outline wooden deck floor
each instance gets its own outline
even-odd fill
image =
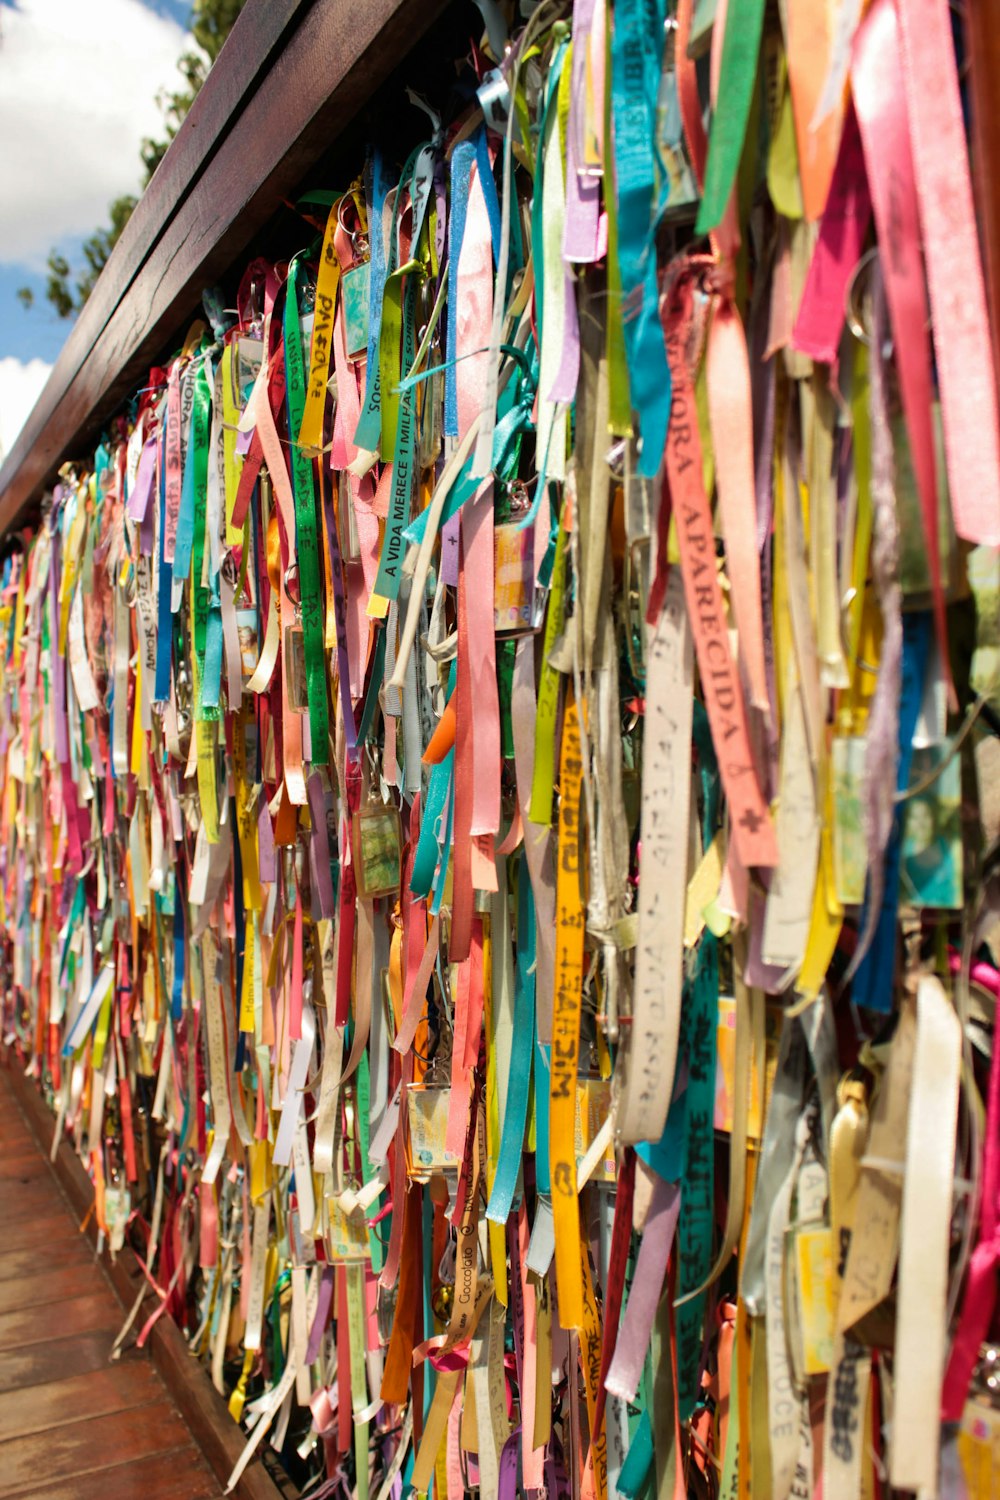
[[[220,1495],[221,1486],[210,1471],[146,1352],[130,1349],[112,1366],[107,1358],[123,1319],[121,1307],[11,1092],[6,1069],[0,1065],[0,1497],[45,1500],[199,1500]]]

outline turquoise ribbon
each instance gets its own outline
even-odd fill
[[[533,894],[522,854],[518,869],[516,935],[515,1000],[508,1089],[496,1171],[487,1209],[487,1218],[495,1222],[505,1223],[511,1211],[520,1171],[529,1097],[535,1034],[535,966],[536,926]]]
[[[717,939],[707,931],[699,944],[694,975],[685,983],[680,1042],[688,1071],[685,1094],[681,1207],[678,1226],[678,1297],[699,1287],[711,1270],[714,1215],[714,1116],[719,976]],[[677,1346],[677,1396],[681,1422],[689,1417],[700,1395],[699,1376],[706,1297],[704,1293],[680,1304],[676,1314]],[[698,759],[703,801],[702,834],[706,847],[714,835],[719,813],[720,777],[707,714],[702,704],[696,702],[692,728]]]
[[[682,1020],[682,1042],[688,1070],[684,1135],[684,1164],[678,1232],[678,1294],[680,1298],[700,1285],[711,1270],[714,1215],[714,1115],[716,1080],[716,1037],[718,1021],[718,947],[716,937],[706,931],[699,948],[697,973],[687,989]],[[681,1423],[688,1419],[700,1395],[699,1379],[706,1294],[702,1293],[679,1305],[676,1311],[678,1404]]]
[[[418,897],[425,897],[430,894],[439,853],[438,827],[453,777],[454,759],[454,748],[451,748],[440,763],[432,767],[428,780],[427,795],[422,808],[420,829],[411,877],[411,892]],[[457,664],[453,661],[449,672],[448,695],[454,694],[457,674]]]
[[[538,1193],[547,1195],[551,1192],[550,1173],[549,1128],[550,1079],[550,1048],[536,1040],[534,1052],[535,1160],[536,1186]]]
[[[665,22],[665,0],[616,0],[612,46],[612,101],[619,260],[623,292],[623,314],[631,403],[638,416],[642,441],[638,471],[645,478],[655,478],[663,456],[670,411],[671,380],[659,316],[655,232],[657,217],[656,155],[651,145],[656,138],[657,108]]]
[[[652,1431],[648,1410],[643,1410],[641,1417],[620,1472],[617,1489],[619,1494],[627,1500],[637,1500],[644,1488],[652,1465],[654,1456]]]
[[[524,364],[519,375],[510,381],[499,397],[490,468],[498,481],[507,482],[516,477],[523,435],[533,427],[531,416],[534,399],[537,372],[521,351],[505,345],[507,353],[515,353]],[[439,528],[443,528],[478,490],[484,481],[471,476],[474,455],[470,455],[456,476],[444,504],[438,523]],[[425,537],[430,515],[430,507],[426,507],[402,533],[402,540],[408,546],[419,546]],[[430,372],[422,372],[400,383],[399,391],[404,392],[429,375],[440,373],[441,366]]]
[[[192,558],[198,546],[197,511],[200,503],[202,510],[201,542],[203,547],[204,525],[204,509],[207,487],[208,441],[208,412],[209,394],[202,367],[188,377],[193,383],[192,403],[189,418],[182,483],[180,511],[178,518],[172,574],[173,581],[189,577]],[[200,585],[200,573],[195,582]]]
[[[439,916],[442,906],[453,839],[455,804],[455,792],[454,781],[451,783],[451,794],[448,799],[446,823],[444,837],[440,850],[440,855],[431,909],[434,916]]]
[[[444,808],[453,774],[454,752],[452,748],[439,764],[433,767],[429,779],[426,804],[422,811],[420,831],[411,879],[411,892],[418,897],[425,897],[430,894],[439,853],[439,842],[436,829]]]

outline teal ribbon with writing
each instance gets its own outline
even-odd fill
[[[615,0],[612,48],[612,103],[619,262],[623,292],[623,323],[628,359],[629,388],[632,405],[638,415],[641,440],[639,471],[644,478],[655,478],[662,461],[670,412],[671,379],[659,316],[655,232],[658,214],[657,159],[652,144],[656,137],[657,105],[662,62],[665,18],[665,0]]]

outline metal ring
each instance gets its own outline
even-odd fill
[[[301,593],[299,577],[299,566],[297,562],[293,562],[286,568],[283,578],[283,584],[285,592],[292,603],[297,606],[301,604]]]
[[[871,347],[872,341],[859,314],[855,309],[855,295],[861,275],[879,254],[878,247],[873,245],[858,261],[852,271],[845,292],[845,319],[850,330],[856,339],[867,347]]]

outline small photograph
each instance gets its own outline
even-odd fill
[[[257,613],[255,609],[239,609],[236,615],[241,667],[244,684],[249,682],[256,668],[259,654]]]
[[[833,843],[835,885],[838,899],[845,905],[859,905],[864,901],[867,861],[862,801],[866,744],[864,737],[840,737],[833,740],[834,808]]]
[[[409,1122],[410,1176],[417,1181],[428,1181],[432,1174],[459,1167],[458,1159],[447,1150],[446,1140],[450,1098],[450,1089],[410,1083],[407,1088],[407,1105]]]
[[[532,606],[534,594],[533,534],[530,528],[520,529],[515,523],[496,526],[494,533],[495,566],[494,585],[494,606],[495,630],[498,635],[514,635],[531,632],[532,628]]]
[[[901,867],[900,898],[902,903],[919,908],[959,909],[962,904],[962,851],[960,813],[961,780],[959,756],[954,756],[924,790],[908,799],[905,805]],[[941,763],[943,753],[939,748],[914,752],[910,776],[910,785],[922,784]]]
[[[367,353],[368,341],[370,262],[364,261],[346,272],[341,280],[348,359],[356,362]]]
[[[379,807],[373,810],[360,812],[354,815],[354,852],[356,867],[355,873],[359,894],[365,898],[397,893],[400,883],[401,846],[399,816],[395,807]]]

